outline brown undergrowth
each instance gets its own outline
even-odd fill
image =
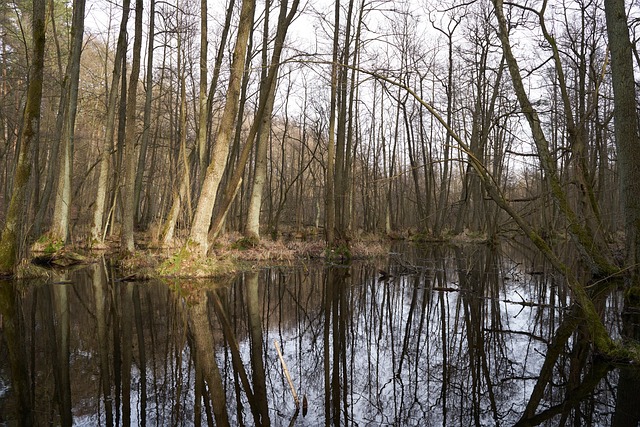
[[[124,273],[134,279],[143,279],[153,277],[176,278],[193,278],[222,277],[246,270],[276,265],[292,265],[299,261],[311,259],[324,260],[326,256],[326,246],[323,240],[315,239],[310,240],[292,239],[288,240],[280,239],[276,240],[264,239],[255,242],[238,234],[229,234],[219,238],[211,247],[207,257],[198,256],[189,249],[189,245],[184,243],[175,246],[162,248],[152,244],[148,249],[137,251],[120,259],[119,263]],[[361,259],[383,256],[388,253],[390,244],[388,240],[371,236],[351,243],[352,258]]]
[[[57,245],[53,242],[40,242],[32,248],[31,262],[22,263],[18,277],[46,275],[47,268],[64,268],[68,262],[87,264],[105,257],[115,260],[127,280],[146,280],[152,278],[166,278],[170,279],[187,278],[195,279],[228,276],[240,271],[276,265],[292,265],[301,260],[328,260],[325,242],[318,235],[307,238],[290,237],[273,240],[266,238],[259,241],[252,241],[237,233],[230,233],[217,239],[210,249],[207,257],[196,256],[184,241],[176,240],[172,246],[162,246],[156,241],[143,234],[135,237],[140,246],[135,252],[126,254],[121,253],[117,241],[108,241],[98,247],[83,245]],[[350,242],[351,259],[363,259],[384,256],[388,253],[392,241],[384,236],[362,235]],[[45,257],[51,263],[42,262]],[[44,268],[32,268],[37,264]]]

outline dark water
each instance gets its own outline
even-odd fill
[[[228,280],[132,283],[118,280],[119,274],[105,262],[55,278],[55,283],[0,283],[0,423],[8,425],[181,425],[373,425],[426,426],[514,425],[525,416],[538,425],[637,425],[640,383],[637,371],[606,366],[595,359],[561,278],[548,272],[544,264],[525,254],[506,256],[479,246],[463,249],[409,248],[384,260],[341,266],[308,265],[263,269]],[[622,296],[613,293],[603,297],[599,308],[614,336],[622,332]],[[287,377],[288,373],[299,402],[298,413]],[[276,347],[277,342],[287,368],[285,372]]]

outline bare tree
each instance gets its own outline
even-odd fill
[[[287,15],[288,0],[281,0],[274,49],[270,63],[268,66],[266,55],[268,44],[268,24],[265,16],[265,32],[263,46],[263,70],[259,111],[252,128],[254,135],[256,132],[253,128],[257,127],[256,159],[256,165],[250,201],[248,209],[246,226],[244,232],[247,237],[253,239],[260,239],[260,215],[264,185],[266,180],[267,150],[268,139],[271,132],[271,124],[281,56],[287,31],[293,19],[296,15],[299,1],[294,0],[290,10]]]
[[[226,102],[217,135],[211,163],[207,169],[191,228],[189,239],[195,246],[194,250],[203,255],[207,253],[208,245],[208,233],[212,215],[212,211],[216,198],[220,181],[224,171],[237,112],[240,93],[240,87],[244,70],[245,60],[249,34],[253,25],[253,18],[255,7],[255,0],[243,0],[236,43],[234,50]]]
[[[605,7],[607,30],[611,55],[611,66],[614,100],[615,137],[619,153],[621,191],[624,208],[627,260],[627,264],[630,268],[631,283],[636,289],[640,284],[640,197],[640,179],[638,167],[640,163],[640,146],[638,138],[638,118],[636,110],[637,106],[631,44],[630,40],[624,0],[606,0]]]
[[[20,246],[24,236],[19,235],[25,216],[25,201],[30,172],[30,160],[31,144],[37,142],[39,134],[43,79],[45,39],[45,7],[44,0],[33,0],[32,29],[33,44],[32,49],[32,60],[27,95],[22,122],[21,147],[18,157],[11,198],[0,240],[0,275],[11,274],[19,259],[18,255]]]
[[[136,210],[134,205],[135,197],[134,189],[135,185],[136,143],[137,139],[136,126],[136,116],[138,83],[140,70],[140,65],[142,37],[142,22],[143,0],[136,0],[135,15],[135,29],[133,51],[133,58],[127,98],[126,116],[127,116],[125,140],[125,153],[124,190],[123,217],[120,238],[121,250],[132,253],[135,249],[134,240],[134,218]]]
[[[119,84],[122,72],[122,65],[126,50],[127,26],[130,8],[130,0],[124,0],[122,8],[122,16],[115,55],[111,82],[108,96],[105,127],[105,133],[102,148],[99,154],[99,175],[94,208],[91,235],[93,242],[103,242],[103,224],[105,213],[105,204],[108,192],[109,158],[114,136],[115,128],[116,106],[118,98]]]
[[[142,217],[141,200],[142,186],[147,157],[147,153],[150,139],[151,114],[153,95],[153,71],[155,32],[155,13],[156,0],[151,0],[150,5],[148,30],[147,39],[148,37],[147,57],[146,74],[145,79],[146,87],[143,122],[143,132],[141,138],[135,185],[135,196],[136,222],[144,228],[148,225]],[[150,203],[151,196],[147,195],[147,203]]]
[[[62,149],[58,158],[58,171],[59,171],[51,235],[54,240],[69,241],[69,222],[70,208],[72,203],[71,196],[73,161],[73,149],[77,108],[81,53],[82,49],[84,30],[85,0],[75,0],[73,8],[73,21],[71,30],[72,38],[71,52],[68,58],[65,81],[69,82],[63,86],[67,89],[63,95],[64,106],[60,112],[64,115],[61,141]]]

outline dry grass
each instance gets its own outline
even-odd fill
[[[221,236],[211,248],[209,256],[203,257],[196,255],[185,246],[159,247],[153,237],[153,233],[147,233],[143,236],[136,236],[141,248],[134,253],[118,259],[118,263],[123,273],[132,280],[142,280],[152,278],[207,278],[231,275],[239,271],[263,266],[291,264],[301,260],[316,259],[321,260],[326,259],[326,245],[322,237],[316,234],[305,234],[301,237],[290,233],[288,239],[282,238],[275,240],[265,238],[259,241],[250,241],[238,233],[232,233]],[[359,259],[383,256],[388,253],[389,241],[383,237],[371,235],[360,235],[350,243],[351,258]],[[120,255],[118,251],[118,240],[108,240],[102,248],[86,248],[88,255],[107,252],[117,259]],[[46,275],[47,269],[36,269],[30,262],[24,262],[19,269],[19,276],[26,277]],[[33,248],[42,252],[61,252],[54,241],[41,241]],[[89,258],[87,262],[94,261]]]
[[[387,255],[389,251],[389,242],[381,240],[375,241],[368,241],[360,240],[352,243],[352,256],[355,258],[372,258]]]
[[[264,239],[257,243],[247,242],[244,238],[223,243],[219,242],[219,246],[215,251],[215,255],[229,256],[237,260],[260,262],[271,262],[294,261],[300,259],[324,259],[326,255],[326,245],[324,241],[319,239],[307,240],[292,239],[288,240],[272,240]],[[369,236],[350,243],[352,258],[369,258],[386,255],[389,245],[388,240]]]

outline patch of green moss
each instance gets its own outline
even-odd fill
[[[183,265],[188,258],[192,256],[189,250],[185,246],[178,251],[173,254],[159,265],[158,270],[159,273],[164,276],[173,276],[178,274],[182,269]]]
[[[46,234],[39,238],[33,246],[32,251],[43,252],[50,255],[58,252],[64,248],[64,240],[56,238]]]
[[[237,267],[231,260],[213,258],[201,256],[196,252],[191,251],[188,247],[184,247],[173,254],[161,263],[155,270],[157,276],[168,277],[177,277],[200,278],[222,276],[236,271]]]
[[[342,263],[351,261],[352,255],[349,245],[345,244],[341,244],[334,247],[327,247],[325,251],[325,258],[330,262],[338,262]]]
[[[240,250],[246,250],[251,249],[256,247],[259,243],[258,239],[253,238],[249,237],[244,237],[237,240],[233,243],[230,245],[231,249]]]

